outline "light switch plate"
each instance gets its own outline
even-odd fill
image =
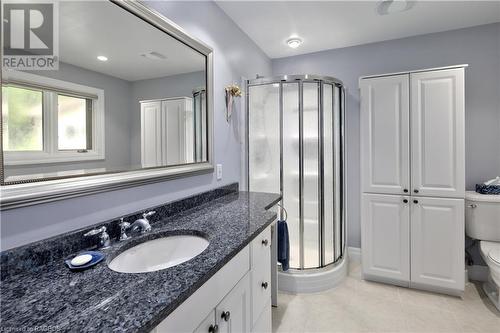
[[[216,167],[216,174],[217,180],[221,180],[222,178],[222,164],[217,164]]]

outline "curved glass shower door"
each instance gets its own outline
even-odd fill
[[[342,134],[343,89],[338,80],[328,78],[324,79],[297,76],[272,79],[259,79],[248,82],[247,96],[248,152],[248,182],[250,191],[282,193],[282,204],[289,214],[287,219],[290,238],[290,267],[294,269],[311,269],[324,267],[335,262],[343,256],[344,248],[342,165],[343,161]]]
[[[248,88],[248,106],[252,111],[252,115],[248,125],[248,130],[251,135],[252,144],[249,145],[248,150],[249,170],[252,170],[252,176],[249,185],[255,191],[275,193],[280,193],[280,121],[279,102],[280,90],[279,85],[256,85]]]

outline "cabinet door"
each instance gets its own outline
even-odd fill
[[[404,285],[408,284],[410,278],[409,227],[409,197],[401,196],[367,194],[363,194],[362,203],[362,267],[365,278],[391,282]]]
[[[251,327],[250,322],[250,278],[248,273],[221,302],[216,309],[216,316],[220,333],[245,333],[250,332]]]
[[[448,289],[463,290],[464,286],[464,203],[464,199],[453,199],[435,198],[413,197],[412,201],[411,218],[411,282]]]
[[[271,231],[269,226],[251,242],[251,279],[252,301],[252,326],[254,325],[262,312],[268,307],[270,307],[271,295],[271,267],[270,263],[271,257]]]
[[[362,191],[372,193],[402,194],[408,192],[410,184],[409,165],[409,76],[405,74],[378,78],[362,79],[360,83],[361,95],[361,161]]]
[[[215,333],[217,332],[217,328],[215,318],[215,312],[214,310],[209,313],[209,314],[200,324],[194,331],[193,333]]]
[[[412,154],[412,180],[413,192],[419,195],[457,197],[463,197],[465,193],[464,148],[464,68],[417,73],[411,74]]]
[[[253,328],[252,329],[252,333],[272,333],[272,309],[270,303],[268,307],[267,305],[264,310],[260,315],[260,316],[254,324]]]
[[[162,148],[163,146],[163,161],[164,165],[174,165],[182,163],[183,155],[181,144],[181,139],[183,142],[183,128],[181,125],[181,115],[183,107],[183,99],[173,99],[162,101],[163,125],[163,133],[162,137],[163,141]]]
[[[153,167],[162,165],[161,140],[162,142],[161,135],[162,130],[161,125],[161,102],[148,102],[144,103],[141,103],[141,157],[142,167]]]

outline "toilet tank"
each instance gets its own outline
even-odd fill
[[[465,219],[466,235],[474,239],[500,242],[500,195],[484,195],[471,191],[467,191],[465,197]]]

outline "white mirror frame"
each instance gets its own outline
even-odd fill
[[[59,200],[142,185],[201,174],[213,173],[213,53],[213,49],[201,41],[191,36],[180,27],[162,15],[137,1],[125,0],[110,0],[110,1],[154,26],[206,56],[206,79],[207,107],[208,161],[168,167],[137,170],[133,171],[51,180],[35,181],[19,184],[0,186],[0,209],[4,210],[32,205]],[[4,177],[3,170],[3,154],[0,154],[0,175],[3,182]],[[1,141],[1,128],[0,130],[0,143]]]

